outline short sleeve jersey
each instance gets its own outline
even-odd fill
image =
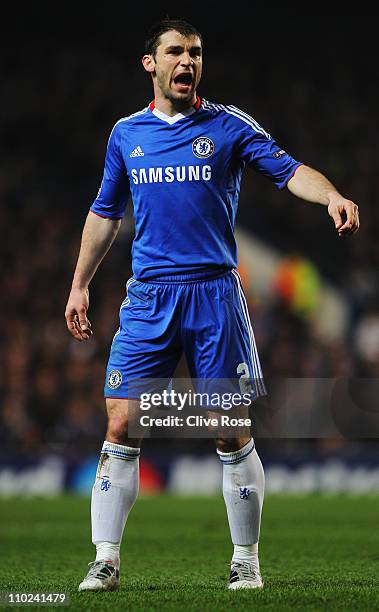
[[[153,102],[146,108],[117,122],[112,130],[107,147],[103,180],[97,196],[91,207],[92,212],[105,218],[122,219],[130,193],[133,201],[135,225],[135,236],[132,249],[133,274],[139,280],[163,279],[174,275],[195,274],[234,269],[237,265],[237,250],[234,231],[243,168],[247,164],[273,181],[279,189],[284,187],[300,164],[281,148],[263,128],[250,116],[236,107],[217,104],[198,98],[196,104],[185,112],[169,117],[156,108]]]

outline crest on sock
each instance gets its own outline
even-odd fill
[[[240,499],[246,500],[248,499],[250,494],[250,490],[246,487],[240,487],[239,491],[240,493]]]

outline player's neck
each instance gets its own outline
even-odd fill
[[[173,101],[156,93],[154,101],[155,108],[156,108],[161,112],[170,117],[172,117],[187,110],[191,108],[195,105],[197,98],[195,93],[192,101]]]

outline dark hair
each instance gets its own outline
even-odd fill
[[[172,19],[166,18],[153,25],[148,34],[145,44],[145,53],[155,56],[157,48],[160,42],[160,36],[168,31],[175,30],[185,37],[198,36],[202,43],[202,37],[199,31],[193,26],[184,20],[178,19]]]

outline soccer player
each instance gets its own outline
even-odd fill
[[[155,99],[145,108],[118,121],[110,134],[102,183],[85,223],[79,256],[66,309],[67,326],[74,338],[81,342],[93,335],[88,315],[90,282],[118,232],[129,194],[133,201],[136,232],[132,250],[133,276],[127,283],[127,295],[120,308],[120,325],[111,347],[105,382],[105,391],[108,425],[92,494],[92,539],[96,547],[96,558],[79,587],[82,591],[116,590],[119,585],[120,544],[128,515],[137,497],[139,482],[139,460],[141,440],[128,436],[128,421],[135,412],[135,400],[128,399],[128,379],[170,379],[182,353],[186,355],[191,377],[198,379],[238,379],[241,375],[250,377],[254,398],[266,393],[245,298],[236,269],[237,257],[234,229],[242,172],[247,164],[273,181],[279,189],[287,188],[301,199],[326,206],[340,236],[355,233],[359,228],[358,208],[352,201],[345,199],[323,175],[293,159],[249,114],[232,105],[215,104],[197,96],[197,89],[202,75],[202,36],[193,26],[183,21],[163,20],[151,30],[141,64],[152,77]],[[229,589],[263,587],[258,558],[258,545],[264,489],[264,473],[253,439],[249,437],[217,439],[217,452],[223,466],[223,492],[234,550],[229,581]]]

